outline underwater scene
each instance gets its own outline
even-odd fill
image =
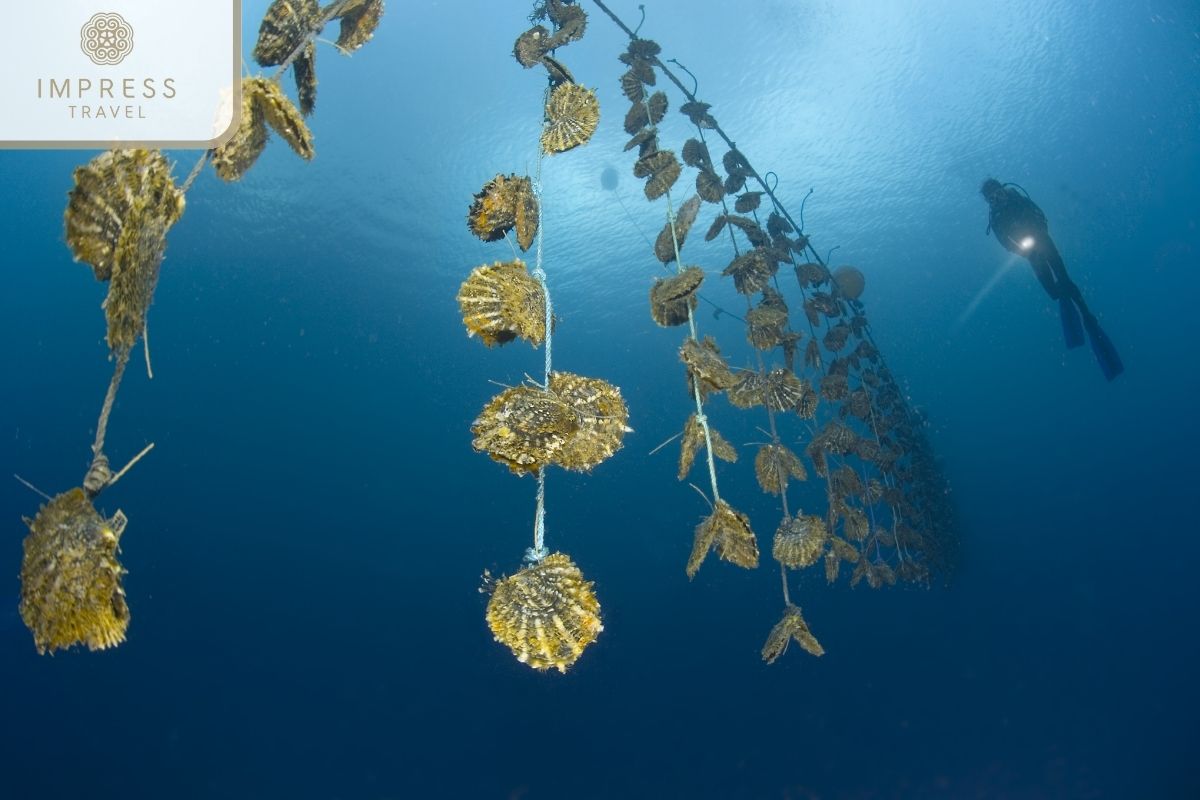
[[[1200,233],[1200,9],[1193,2],[1081,2],[549,0],[525,1],[243,0],[241,123],[216,150],[0,151],[3,374],[4,607],[0,610],[0,798],[506,798],[1200,798],[1199,536],[1186,508],[1196,496]]]

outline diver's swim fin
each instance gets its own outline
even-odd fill
[[[1093,351],[1104,375],[1108,381],[1112,381],[1124,371],[1123,364],[1112,342],[1100,327],[1094,317],[1089,317],[1085,322]]]
[[[1072,349],[1082,346],[1084,342],[1084,331],[1080,315],[1074,303],[1070,298],[1064,297],[1059,299],[1061,321],[1067,348]]]

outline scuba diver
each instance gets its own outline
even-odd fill
[[[1022,188],[1014,184],[1003,184],[990,177],[982,184],[981,193],[990,205],[988,233],[994,233],[999,242],[1008,250],[1027,259],[1050,298],[1059,302],[1062,325],[1067,347],[1076,348],[1083,344],[1085,330],[1105,378],[1110,381],[1122,373],[1124,368],[1116,349],[1088,308],[1077,286],[1067,274],[1063,260],[1049,234],[1045,215]]]

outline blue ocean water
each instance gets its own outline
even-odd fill
[[[494,173],[535,170],[544,80],[511,59],[512,40],[528,26],[525,3],[391,4],[375,40],[351,58],[320,50],[315,161],[304,165],[278,139],[239,185],[202,175],[170,240],[150,321],[154,380],[134,361],[114,413],[107,448],[116,462],[154,441],[156,449],[98,503],[130,517],[122,542],[132,620],[127,642],[113,651],[38,656],[17,616],[0,616],[0,757],[3,797],[179,798],[640,797],[789,798],[1183,798],[1200,796],[1195,570],[1196,378],[1200,71],[1200,11],[1186,2],[874,2],[650,3],[642,32],[698,76],[700,94],[756,167],[779,174],[779,193],[794,211],[810,188],[805,227],[818,248],[863,269],[873,333],[914,406],[926,413],[961,522],[962,564],[948,587],[867,590],[805,571],[791,589],[827,654],[818,660],[794,648],[770,667],[758,653],[782,606],[773,565],[748,572],[711,560],[690,583],[682,570],[704,502],[675,477],[675,448],[648,453],[680,429],[690,410],[678,359],[679,329],[659,330],[645,312],[665,203],[647,204],[623,148],[622,33],[588,1],[588,35],[561,53],[577,79],[599,91],[602,124],[591,144],[544,163],[545,260],[557,313],[555,365],[620,385],[635,429],[618,455],[588,475],[550,473],[547,533],[596,583],[606,630],[567,675],[534,673],[490,638],[479,574],[513,572],[529,542],[535,486],[471,450],[469,424],[493,393],[541,370],[541,355],[519,342],[492,351],[465,337],[454,296],[472,266],[511,257],[507,245],[478,242],[464,225],[470,198]],[[0,152],[4,351],[0,356],[3,465],[51,494],[79,484],[107,378],[101,286],[64,246],[61,214],[81,152]],[[1087,349],[1064,352],[1056,311],[1030,273],[984,234],[988,213],[977,186],[988,175],[1021,183],[1045,211],[1071,273],[1121,351],[1128,373],[1106,385]],[[16,481],[3,480],[0,503],[10,534],[0,551],[14,608],[24,525],[41,500]],[[720,466],[722,485],[766,541],[780,511],[755,485],[745,446],[740,464]],[[684,253],[711,272],[705,290],[715,303],[738,309],[721,249],[693,242]],[[756,419],[714,402],[713,421],[737,445],[757,439]],[[735,363],[750,358],[740,322],[700,315]],[[675,92],[661,136],[677,148],[690,133]],[[246,0],[247,53],[267,2]],[[822,493],[802,486],[792,502],[819,511]],[[636,25],[637,3],[613,0],[612,9]],[[171,152],[181,178],[197,154]]]

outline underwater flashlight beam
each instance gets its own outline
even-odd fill
[[[976,310],[991,293],[1000,282],[1012,269],[1018,259],[1016,255],[1010,255],[1005,262],[991,277],[979,291],[959,316],[952,327],[952,335],[957,335],[973,315]]]

